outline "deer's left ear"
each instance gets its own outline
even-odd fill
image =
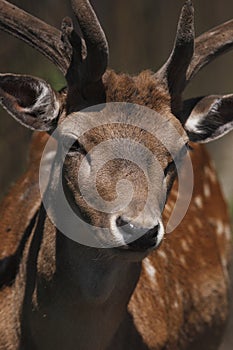
[[[49,131],[56,127],[58,115],[59,115],[60,104],[55,92],[52,89],[46,82],[40,79],[29,76],[25,76],[9,74],[0,74],[0,102],[5,109],[18,121],[25,126],[34,130]]]
[[[211,141],[218,138],[222,136],[228,132],[233,129],[233,95],[227,95],[223,96],[219,95],[214,95],[206,97],[187,101],[184,103],[192,110],[184,125],[185,128],[191,141],[196,142],[201,142],[203,143]],[[193,105],[193,110],[192,107],[192,103]]]

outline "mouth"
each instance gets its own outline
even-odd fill
[[[150,229],[145,233],[135,240],[124,245],[118,247],[117,249],[123,251],[131,253],[135,252],[136,253],[148,253],[153,250],[157,248],[158,248],[161,243],[164,234],[163,225],[162,227],[160,223],[154,227],[155,228]],[[130,229],[134,230],[134,228],[132,224]]]
[[[138,251],[143,251],[141,252],[148,251],[155,249],[158,245],[158,240],[156,234],[153,232],[148,232],[146,235],[141,237],[133,242],[128,244],[127,247],[128,245],[129,250]]]

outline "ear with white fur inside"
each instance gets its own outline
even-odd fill
[[[195,105],[185,123],[185,128],[189,137],[191,141],[205,143],[216,139],[221,137],[233,129],[233,94],[223,96],[219,95],[213,95],[197,99],[199,101]],[[190,104],[193,102],[190,100]]]
[[[28,128],[35,130],[47,131],[51,130],[55,127],[59,113],[60,105],[55,93],[48,83],[40,79],[29,76],[6,74],[0,74],[0,103],[15,119]]]

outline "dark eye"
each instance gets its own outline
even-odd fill
[[[76,152],[80,150],[81,148],[81,146],[78,141],[75,141],[69,149],[69,152]]]
[[[69,149],[69,153],[79,153],[86,154],[86,152],[84,148],[79,142],[79,141],[76,140]]]
[[[186,147],[188,151],[193,151],[194,150],[192,146],[188,143],[187,142]]]
[[[168,173],[175,171],[176,167],[175,162],[174,160],[170,162],[164,170],[164,175],[165,177],[169,174]]]

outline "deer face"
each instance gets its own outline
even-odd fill
[[[110,237],[105,237],[115,246],[120,246],[128,249],[144,251],[158,246],[162,239],[164,232],[161,216],[170,189],[176,174],[176,168],[182,161],[187,151],[188,138],[183,128],[174,116],[159,115],[150,109],[136,105],[111,103],[97,107],[98,111],[87,111],[83,113],[75,113],[66,119],[59,131],[59,142],[60,154],[65,153],[64,163],[59,158],[57,167],[63,164],[62,174],[63,184],[66,189],[66,195],[74,211],[94,227],[103,228],[108,228]],[[164,143],[164,129],[166,129],[167,138]]]
[[[147,72],[133,78],[117,75],[106,70],[108,58],[108,47],[105,36],[88,1],[73,1],[72,6],[82,31],[84,39],[80,39],[73,28],[71,20],[66,18],[63,22],[62,33],[48,27],[52,34],[49,58],[59,67],[66,77],[68,87],[66,91],[57,93],[45,82],[37,78],[7,74],[0,75],[0,85],[1,103],[20,123],[32,129],[47,131],[51,134],[58,126],[58,150],[54,165],[50,182],[52,197],[61,190],[58,179],[61,174],[66,197],[75,213],[97,230],[97,241],[104,245],[106,241],[125,250],[147,251],[159,245],[164,233],[161,215],[168,195],[176,174],[176,166],[180,164],[186,153],[188,141],[203,142],[213,140],[232,129],[232,95],[215,95],[182,102],[182,93],[188,82],[212,55],[204,50],[202,43],[207,41],[205,34],[197,40],[195,53],[194,49],[194,15],[191,1],[186,1],[181,13],[174,48],[167,62],[156,74]],[[48,56],[48,49],[40,38],[44,34],[45,26],[39,23],[35,33],[33,45]],[[126,112],[122,121],[122,110],[111,109],[107,103],[122,102],[134,104],[133,113]],[[227,49],[227,38],[225,43],[217,45],[215,40],[209,44],[216,54]],[[148,108],[141,111],[138,105],[150,107],[149,112],[159,113],[148,120]],[[84,108],[108,102],[103,106],[81,112]],[[29,27],[25,34],[34,30],[29,21],[25,27]],[[102,228],[108,228],[108,235],[103,238]],[[4,11],[11,11],[11,5],[5,4]],[[65,122],[71,118],[72,122],[69,126]],[[159,137],[154,131],[159,130]]]

